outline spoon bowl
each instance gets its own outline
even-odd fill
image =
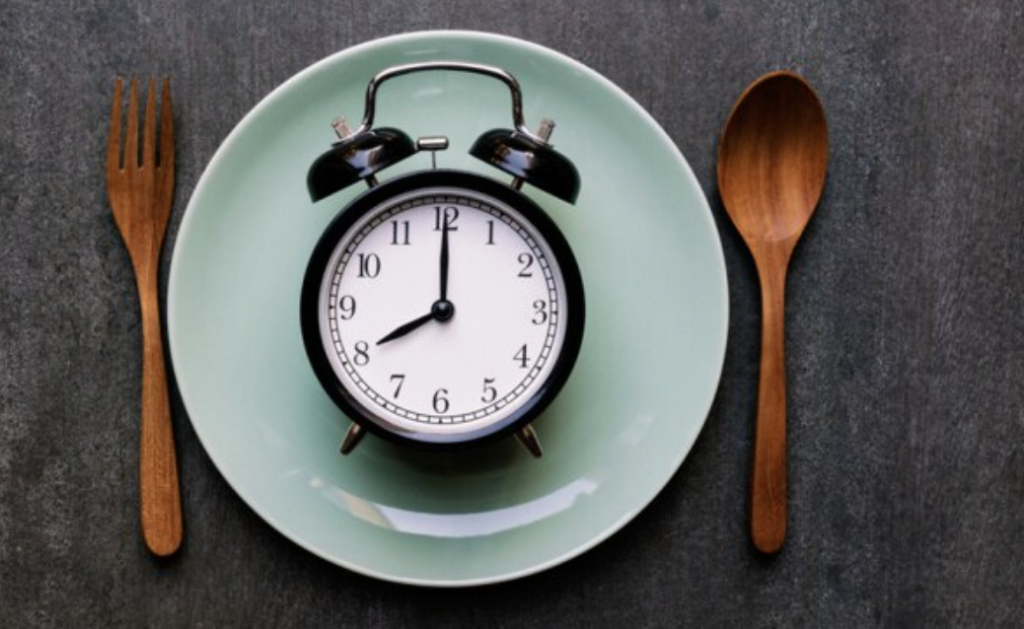
[[[746,242],[775,242],[798,239],[814,211],[823,189],[828,158],[828,134],[824,111],[813,89],[799,75],[783,71],[769,74],[754,82],[739,98],[726,124],[719,150],[718,175],[721,197],[732,220]]]
[[[751,536],[755,546],[764,553],[778,552],[785,539],[787,512],[786,392],[784,349],[784,290],[789,261],[794,248],[816,208],[824,186],[828,159],[828,132],[824,111],[813,89],[797,74],[781,71],[763,76],[748,87],[737,101],[726,123],[719,146],[718,167],[719,191],[727,212],[750,250],[758,270],[762,297],[762,342],[754,452],[751,476]]]

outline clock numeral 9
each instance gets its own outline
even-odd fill
[[[535,262],[533,255],[527,252],[519,253],[518,262],[522,265],[522,269],[518,272],[518,277],[528,278],[533,276],[532,271],[529,270]]]
[[[365,254],[361,252],[358,256],[358,277],[376,278],[379,274],[381,269],[381,262],[378,255],[373,253]]]
[[[339,299],[338,306],[341,312],[340,318],[344,320],[348,320],[352,319],[356,311],[356,300],[350,295],[344,295]]]
[[[530,360],[528,356],[527,350],[527,346],[525,343],[516,353],[513,358],[519,365],[523,369],[527,368]]]
[[[435,392],[433,399],[433,408],[436,413],[443,414],[447,412],[450,407],[450,403],[447,397],[448,393],[448,389],[441,388]]]
[[[457,207],[449,206],[443,208],[440,206],[435,206],[435,224],[434,231],[441,231],[442,227],[442,220],[445,231],[457,231],[458,227],[455,224],[459,216],[459,211]]]
[[[490,403],[496,400],[498,394],[497,390],[493,385],[497,381],[493,378],[484,378],[483,395],[480,400],[484,403]]]
[[[535,311],[535,315],[531,321],[534,325],[543,325],[548,320],[547,301],[542,299],[539,299],[533,302],[533,307]]]
[[[361,367],[367,365],[369,361],[369,354],[368,356],[369,346],[365,341],[360,341],[354,344],[355,353],[353,357],[353,361],[356,365]]]

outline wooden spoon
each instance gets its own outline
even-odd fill
[[[828,132],[824,111],[813,89],[799,75],[784,71],[767,74],[750,85],[736,103],[725,126],[719,146],[718,180],[721,197],[728,213],[751,252],[759,274],[762,297],[762,341],[754,452],[751,479],[751,535],[755,546],[763,553],[777,553],[785,540],[787,518],[786,382],[784,354],[784,293],[788,263],[795,246],[812,215],[822,193],[828,161]]]

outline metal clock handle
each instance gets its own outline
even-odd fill
[[[511,92],[513,122],[516,132],[543,146],[547,144],[546,139],[530,131],[525,124],[522,108],[522,93],[518,82],[514,76],[502,69],[493,66],[464,62],[446,61],[414,63],[392,67],[382,71],[372,78],[367,88],[364,115],[362,122],[352,135],[357,135],[371,129],[373,124],[377,91],[385,81],[400,76],[423,71],[451,71],[464,72],[488,76],[503,82]]]

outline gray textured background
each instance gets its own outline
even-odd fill
[[[809,6],[765,1],[520,3],[507,1],[235,3],[225,1],[97,2],[2,0],[0,15],[0,626],[673,627],[1023,626],[1024,622],[1024,270],[1024,8],[1016,2],[840,2]],[[138,534],[136,484],[140,331],[130,266],[107,208],[102,163],[113,78],[119,74],[169,73],[175,81],[178,184],[165,263],[190,192],[220,141],[259,99],[306,65],[344,48],[385,34],[433,28],[486,29],[532,40],[581,60],[623,87],[658,119],[689,160],[709,199],[721,232],[730,277],[731,337],[722,383],[707,426],[687,462],[649,509],[608,542],[564,566],[518,582],[466,592],[420,589],[380,583],[333,566],[295,547],[253,514],[222,480],[203,451],[175,391],[174,408],[187,531],[186,546],[177,558],[161,563],[147,556]],[[798,70],[818,89],[829,114],[832,164],[824,200],[793,261],[788,294],[791,513],[788,545],[773,561],[757,557],[747,540],[745,507],[759,336],[759,300],[753,264],[722,211],[715,184],[716,137],[734,99],[758,74],[782,67]]]

